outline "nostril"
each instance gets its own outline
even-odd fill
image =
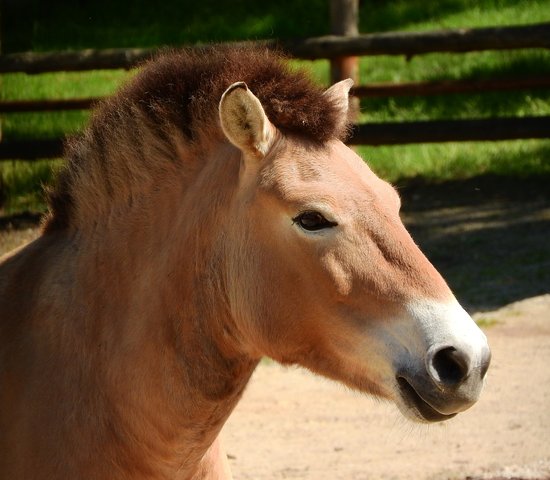
[[[444,347],[434,353],[429,364],[430,373],[436,382],[440,383],[446,386],[455,386],[463,382],[468,375],[470,366],[470,361],[466,354],[458,350],[454,347]]]

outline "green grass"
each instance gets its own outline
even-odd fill
[[[69,72],[47,73],[36,75],[28,75],[21,73],[2,75],[2,89],[0,93],[2,99],[47,99],[53,97],[63,99],[81,96],[95,96],[108,95],[115,89],[128,77],[129,73],[123,70],[102,70],[87,72]]]
[[[13,2],[2,12],[5,19],[2,48],[6,52],[29,50],[40,51],[83,48],[142,47],[247,39],[320,35],[326,33],[329,5],[326,0],[310,0],[306,1],[284,0],[259,2],[255,0],[238,0],[230,2],[219,0],[204,0],[200,2],[174,1],[152,2],[148,0],[123,1],[119,0],[65,1],[46,2],[42,0],[24,0]]]
[[[400,30],[426,30],[438,28],[489,27],[496,25],[527,24],[548,21],[550,17],[547,1],[515,0],[440,0],[436,2],[427,2],[423,0],[398,0],[390,2],[364,2],[363,9],[365,11],[360,20],[360,31],[365,32]]]
[[[228,4],[219,0],[208,0],[193,3],[168,1],[157,4],[143,0],[128,2],[100,0],[82,2],[25,0],[11,3],[3,9],[3,52],[29,50],[43,51],[64,49],[150,46],[277,37],[283,38],[324,34],[328,32],[328,4],[326,0],[262,2],[241,0]],[[460,143],[387,147],[359,147],[359,151],[377,173],[396,183],[416,177],[437,181],[446,179],[467,178],[488,173],[511,176],[550,174],[550,140],[506,142]],[[521,24],[550,21],[550,0],[445,0],[430,3],[423,0],[399,0],[388,2],[370,0],[362,6],[360,14],[360,31],[415,30]],[[419,81],[450,79],[475,79],[550,74],[550,52],[541,50],[469,53],[460,55],[436,54],[417,56],[410,59],[389,56],[363,57],[360,63],[361,83]],[[427,119],[480,118],[550,114],[550,93],[547,89],[477,95],[456,95],[362,100],[360,121],[407,121]],[[116,70],[35,75],[11,74],[1,76],[0,99],[28,99],[65,98],[108,95],[132,73]],[[88,111],[10,114],[2,116],[2,139],[48,138],[78,131],[87,121]],[[4,210],[13,211],[24,208],[42,209],[39,184],[49,181],[48,161],[29,164],[22,162],[0,163],[0,173],[3,185]],[[328,84],[328,61],[295,63],[309,68],[317,82]]]
[[[105,71],[48,73],[39,75],[11,74],[2,75],[2,88],[0,92],[0,100],[19,100],[62,99],[82,97],[98,97],[110,94],[125,80],[132,74],[122,70],[103,70]],[[31,113],[23,113],[4,115],[2,123],[3,139],[16,140],[30,138],[45,138],[59,136],[80,130],[86,122],[89,116],[89,111],[67,111],[63,112]]]
[[[51,161],[49,160],[37,160],[31,163],[29,162],[17,161],[3,162],[1,165],[1,176],[0,188],[7,199],[3,209],[4,213],[8,215],[24,211],[42,211],[45,209],[44,198],[44,186],[51,182],[55,171],[61,164],[60,160]]]
[[[523,141],[489,142],[478,143],[470,142],[379,147],[359,147],[359,153],[376,173],[391,182],[398,184],[420,176],[429,181],[440,181],[471,178],[475,176],[491,174],[501,176],[509,176],[518,178],[543,175],[550,175],[550,140],[527,140]]]
[[[329,4],[328,0],[280,0],[276,1],[238,0],[227,2],[220,0],[152,2],[148,0],[123,1],[119,0],[67,1],[20,0],[6,3],[3,9],[3,52],[31,50],[41,51],[67,49],[149,46],[262,38],[283,38],[322,35],[328,32]],[[373,32],[393,30],[424,30],[436,28],[475,27],[510,24],[525,24],[550,20],[549,2],[545,0],[442,0],[435,2],[420,0],[393,0],[389,2],[371,0],[363,2],[360,12],[360,31]]]
[[[503,321],[492,317],[481,316],[477,316],[475,319],[477,325],[484,330],[489,328],[494,327],[503,323]]]

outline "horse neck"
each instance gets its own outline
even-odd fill
[[[193,452],[186,451],[186,462],[191,465],[200,459],[216,436],[240,397],[257,363],[240,350],[237,342],[231,342],[231,318],[227,304],[224,277],[223,214],[238,180],[238,160],[233,149],[221,146],[213,151],[190,179],[189,172],[183,172],[183,177],[166,179],[160,188],[149,190],[147,199],[138,197],[124,208],[114,208],[105,218],[90,225],[87,230],[74,232],[77,248],[76,264],[79,293],[74,296],[86,299],[88,314],[83,327],[95,343],[103,346],[109,367],[109,381],[116,397],[135,407],[121,411],[120,415],[141,409],[141,416],[164,432],[169,432],[170,441],[183,445],[193,445]],[[140,372],[132,376],[127,372]],[[136,420],[128,418],[130,424]]]

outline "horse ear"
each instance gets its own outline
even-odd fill
[[[329,98],[332,103],[337,107],[340,112],[340,122],[342,127],[348,124],[349,100],[349,92],[354,83],[352,79],[348,78],[348,79],[340,81],[328,88],[324,93],[325,96]]]
[[[243,151],[261,157],[266,155],[273,143],[276,130],[267,117],[259,100],[248,88],[244,82],[238,82],[231,85],[222,95],[219,106],[219,115],[222,129],[227,138],[237,147]]]

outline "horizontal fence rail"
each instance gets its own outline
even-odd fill
[[[350,94],[361,98],[391,97],[400,96],[420,96],[490,92],[545,88],[550,88],[550,76],[544,77],[474,80],[451,80],[427,82],[377,83],[353,87]],[[93,97],[89,98],[61,99],[57,100],[26,100],[0,101],[0,113],[15,113],[49,111],[82,110],[91,108],[105,97]]]
[[[292,57],[311,60],[353,56],[384,55],[400,55],[411,56],[437,52],[460,53],[474,51],[537,48],[550,49],[550,22],[531,25],[447,30],[427,32],[392,32],[361,35],[353,37],[327,36],[296,40],[271,40],[255,42],[240,42],[232,45],[260,45],[284,51]],[[370,123],[356,125],[348,143],[374,146],[457,141],[487,141],[538,138],[550,138],[550,116],[533,117]],[[100,69],[129,69],[157,54],[160,50],[135,48],[41,53],[30,52],[14,54],[0,55],[0,73],[24,72],[30,74],[61,71],[80,71]],[[550,88],[550,76],[542,76],[473,80],[448,80],[425,82],[383,83],[355,86],[351,93],[358,97],[383,97],[472,93],[541,88]],[[61,157],[63,152],[63,138],[7,141],[0,142],[0,160],[51,158]],[[0,113],[73,110],[91,109],[102,98],[75,98],[50,100],[14,100],[0,102]]]
[[[14,100],[0,101],[0,113],[12,113],[35,112],[51,112],[67,110],[87,110],[103,99],[100,97],[95,97],[93,98],[72,98],[61,100]]]
[[[546,88],[550,88],[550,76],[546,77],[512,78],[507,78],[476,80],[448,80],[424,82],[378,83],[369,84],[352,88],[351,94],[361,98],[408,96],[422,96],[456,94],[478,93]],[[0,102],[0,113],[2,110],[2,106]]]
[[[0,113],[18,113],[29,112],[52,111],[79,110],[84,110],[92,108],[97,103],[103,99],[100,97],[96,97],[92,98],[67,99],[53,100],[31,100],[1,101],[0,104]]]
[[[355,126],[348,143],[352,145],[397,145],[417,143],[432,143],[456,141],[483,141],[506,140],[533,138],[548,138],[550,133],[550,116],[539,116],[537,117],[503,118],[489,119],[440,120],[405,122],[366,123]],[[43,139],[45,140],[13,141],[0,143],[0,160],[12,159],[31,160],[38,158],[57,158],[62,156],[63,146],[63,139]]]
[[[63,156],[63,144],[64,140],[60,138],[52,139],[5,141],[0,142],[0,161],[5,160],[29,160],[59,158]]]
[[[158,49],[135,49],[105,49],[99,50],[89,49],[76,51],[39,53],[35,52],[28,52],[0,55],[0,73],[12,73],[21,72],[29,74],[34,74],[63,71],[82,71],[106,69],[129,69],[154,56]]]
[[[404,122],[389,122],[360,124],[355,127],[353,134],[348,143],[352,145],[368,145],[372,146],[387,145],[398,145],[418,143],[434,143],[458,141],[484,141],[529,139],[541,139],[550,137],[550,116],[537,116],[532,117],[481,119],[439,120]]]
[[[525,26],[517,26],[445,30],[426,32],[392,32],[360,35],[356,37],[342,37],[332,36],[320,37],[291,42],[282,42],[281,47],[295,57],[302,59],[310,59],[329,58],[345,56],[403,55],[410,57],[415,55],[440,52],[457,53],[490,50],[501,50],[535,48],[543,48],[550,49],[550,23],[541,23]]]
[[[333,58],[344,56],[403,55],[410,57],[415,55],[440,52],[469,52],[473,51],[542,48],[550,49],[550,22],[530,25],[463,29],[455,29],[426,32],[391,32],[359,35],[355,37],[327,36],[293,40],[272,40],[253,42],[239,42],[235,45],[263,45],[269,48],[280,49],[296,58],[309,60]],[[79,71],[101,69],[128,69],[153,56],[159,49],[118,49],[92,50],[41,53],[29,52],[0,55],[0,73],[24,72],[29,74],[59,71]]]

